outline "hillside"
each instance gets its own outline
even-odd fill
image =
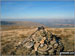
[[[3,55],[10,54],[11,54],[11,52],[15,50],[15,46],[17,45],[22,41],[29,36],[34,32],[36,31],[36,27],[41,26],[43,26],[43,24],[33,22],[27,21],[1,21],[1,31],[0,29],[1,33],[0,31],[1,37],[1,52]],[[74,40],[75,28],[73,27],[68,28],[70,27],[67,28],[55,28],[45,27],[48,32],[50,33],[50,32],[55,35],[61,38],[61,40],[64,46],[64,51],[74,51]],[[25,50],[23,47],[21,48],[18,50],[16,51],[19,51],[15,53],[20,54],[26,54]]]
[[[75,20],[75,19],[3,19],[1,20],[8,21],[25,21],[34,22],[38,23],[43,24],[48,27],[58,28],[62,28],[63,26],[63,28],[66,27],[75,27],[75,22],[74,24]]]
[[[33,22],[27,21],[1,21],[1,29],[19,29],[28,28],[32,28],[40,26],[45,26],[42,24]]]
[[[2,31],[2,33],[1,38],[2,36],[1,41],[1,51],[3,55],[10,54],[14,49],[15,51],[15,46],[17,45],[26,38],[34,32],[36,31],[36,28],[31,29],[27,28],[28,29],[22,29],[8,30],[9,31],[5,30],[7,31]],[[73,28],[47,28],[45,29],[49,32],[53,32],[51,33],[54,34],[60,37],[62,42],[64,45],[64,51],[74,51],[74,37],[75,29]],[[17,50],[17,54],[26,54],[24,50],[25,50],[23,47]],[[68,34],[68,32],[69,32],[69,33]]]
[[[27,26],[25,27],[29,26],[31,27],[32,26],[41,26],[43,24],[33,22],[27,21],[1,21],[1,25],[10,25],[14,26],[12,25],[19,26]]]

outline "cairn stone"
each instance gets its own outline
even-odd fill
[[[63,47],[64,47],[62,43],[61,44],[60,39],[59,41],[57,36],[52,34],[53,33],[49,33],[48,30],[47,32],[43,26],[40,27],[39,26],[35,33],[30,36],[29,40],[27,39],[28,40],[25,44],[24,42],[24,47],[29,48],[33,49],[32,50],[30,53],[30,55],[40,55],[38,54],[45,55],[43,54],[49,55],[49,54],[53,55],[57,53],[57,54],[61,52],[59,51],[63,51]],[[56,51],[56,52],[53,51],[57,50]]]

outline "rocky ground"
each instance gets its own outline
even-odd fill
[[[1,54],[4,55],[10,55],[11,52],[15,50],[15,46],[20,45],[18,44],[22,41],[34,32],[36,31],[36,28],[29,29],[25,28],[27,29],[16,29],[12,30],[14,29],[10,30],[3,30],[5,31],[1,30],[0,32],[1,36]],[[62,43],[63,41],[64,47],[64,51],[74,51],[74,40],[75,28],[47,28],[45,29],[49,32],[52,32],[52,34],[56,35],[61,38]],[[27,49],[21,48],[17,51],[17,54],[23,54],[21,55],[26,54],[23,52]],[[28,53],[31,51],[27,50],[28,51],[30,51]]]

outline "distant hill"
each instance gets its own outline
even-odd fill
[[[35,27],[40,26],[45,26],[42,24],[33,22],[27,21],[1,21],[1,25],[14,26],[23,26],[27,27],[28,25],[28,27],[35,26]]]
[[[5,19],[1,22],[3,26],[5,24],[10,25],[8,24],[13,25],[22,25],[27,26],[36,25],[34,26],[38,25],[37,26],[41,25],[45,25],[45,26],[58,28],[67,27],[74,27],[75,25],[75,19]],[[3,22],[6,21],[8,22]],[[12,23],[12,21],[13,21],[13,22]]]

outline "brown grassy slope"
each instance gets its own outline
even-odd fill
[[[16,29],[12,30],[14,29],[10,30],[5,30],[0,32],[1,34],[1,48],[2,54],[10,54],[11,52],[11,51],[15,50],[15,46],[19,44],[20,42],[24,40],[24,38],[28,37],[28,36],[36,30],[36,28],[31,29],[33,28],[29,29],[25,28],[27,29]],[[63,42],[65,48],[64,51],[74,51],[73,47],[74,49],[74,38],[75,28],[47,28],[45,29],[49,32],[53,32],[52,33],[57,35],[57,36],[61,37],[61,41]],[[23,49],[24,50],[21,49],[18,53],[20,54],[21,53],[25,50]],[[21,52],[21,50],[22,50],[22,51]]]

